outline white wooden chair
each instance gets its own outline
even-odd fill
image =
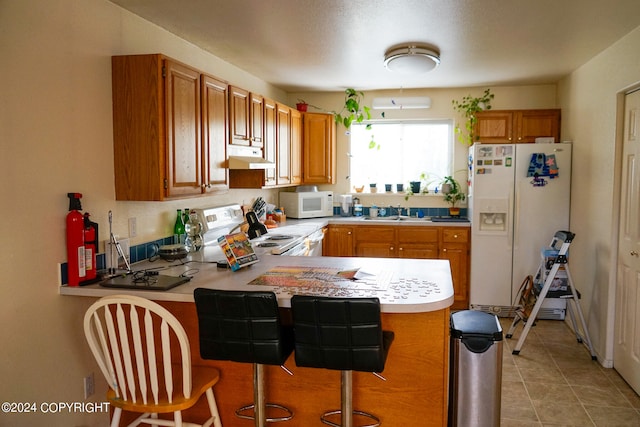
[[[114,410],[111,427],[119,426],[122,410],[142,413],[130,426],[135,426],[141,423],[164,426],[196,426],[196,424],[182,422],[182,411],[195,405],[202,395],[206,395],[211,415],[201,427],[222,427],[212,387],[219,381],[219,371],[212,367],[192,367],[189,343],[185,330],[176,318],[168,311],[156,303],[143,298],[126,295],[118,295],[102,298],[93,304],[87,311],[84,318],[84,332],[90,348],[109,386],[107,398]],[[172,413],[173,420],[158,419],[158,413]]]

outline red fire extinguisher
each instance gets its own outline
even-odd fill
[[[80,280],[85,278],[86,274],[85,263],[84,228],[84,218],[80,211],[82,209],[80,199],[83,195],[79,193],[68,193],[69,201],[69,212],[66,218],[67,261],[68,263],[68,286],[79,286]]]
[[[98,224],[94,222],[90,221],[90,213],[84,212],[84,222],[83,220],[84,227],[83,231],[84,235],[85,257],[85,267],[86,275],[82,283],[88,283],[95,280],[97,275],[96,257],[98,248]]]

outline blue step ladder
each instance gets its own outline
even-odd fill
[[[590,352],[592,360],[597,360],[589,335],[585,320],[579,302],[580,296],[574,285],[569,268],[567,254],[571,243],[576,235],[568,231],[557,231],[553,237],[549,250],[555,255],[549,259],[543,256],[533,281],[529,275],[521,287],[516,300],[520,303],[514,307],[515,317],[505,337],[510,339],[521,321],[524,325],[524,329],[512,353],[515,355],[519,354],[529,332],[543,303],[545,298],[561,298],[567,300],[566,308],[573,326],[578,343],[585,343]],[[580,320],[582,330],[582,334],[578,328],[572,306],[574,306]],[[552,291],[552,285],[556,288],[559,282],[555,280],[560,278],[560,283],[564,283],[564,274],[566,274],[566,285]],[[559,272],[563,273],[562,277],[558,277]]]

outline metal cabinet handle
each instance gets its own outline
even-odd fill
[[[638,257],[639,255],[639,253],[637,251],[633,250],[630,253],[631,257],[632,256]]]

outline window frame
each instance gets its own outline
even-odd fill
[[[428,174],[427,179],[429,192],[433,192],[445,176],[453,174],[454,165],[455,131],[454,127],[455,123],[452,118],[417,118],[415,119],[385,119],[365,121],[361,123],[353,123],[352,128],[356,126],[364,128],[369,124],[373,127],[370,132],[375,132],[375,125],[421,125],[419,124],[447,125],[448,129],[447,142],[447,148],[446,171],[443,176],[435,174],[431,171],[422,171]],[[349,171],[349,184],[351,188],[361,185],[369,186],[369,182],[356,182],[353,178],[353,160],[354,162],[353,147],[354,142],[351,128],[349,135],[349,148],[348,155],[349,161],[348,165]],[[409,181],[404,181],[403,184],[407,185]],[[370,150],[376,150],[376,148],[366,148]],[[419,181],[419,175],[414,178]],[[397,181],[391,184],[397,184]]]

